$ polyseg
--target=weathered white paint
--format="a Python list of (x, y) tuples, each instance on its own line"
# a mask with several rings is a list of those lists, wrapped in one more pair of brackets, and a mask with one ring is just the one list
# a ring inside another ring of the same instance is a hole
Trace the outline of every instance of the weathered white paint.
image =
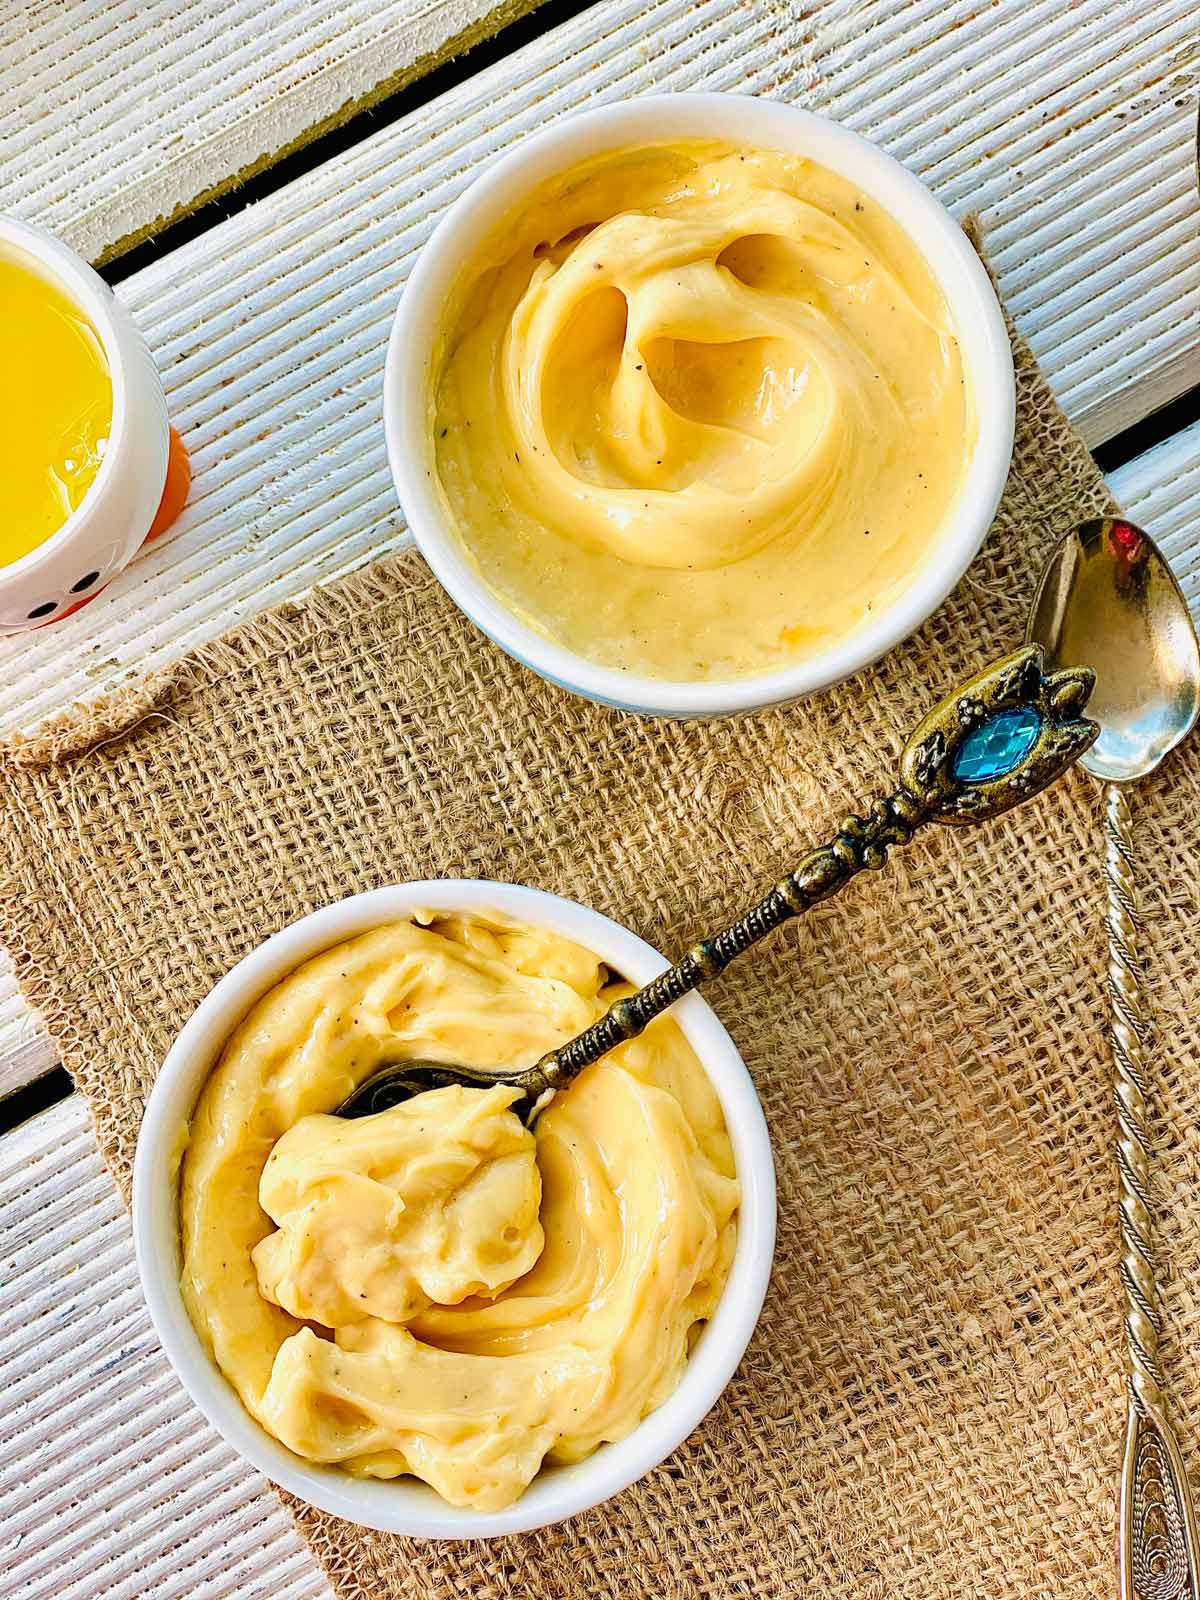
[(266, 1483), (225, 1445), (187, 1399), (161, 1353), (140, 1293), (127, 1214), (97, 1150), (83, 1100), (76, 1095), (0, 1139), (0, 1519), (0, 1593), (13, 1600), (333, 1600), (327, 1583)]

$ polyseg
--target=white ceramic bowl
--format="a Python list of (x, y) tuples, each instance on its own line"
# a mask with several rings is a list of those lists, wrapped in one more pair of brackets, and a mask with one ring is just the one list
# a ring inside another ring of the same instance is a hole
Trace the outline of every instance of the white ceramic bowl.
[(134, 1174), (133, 1221), (138, 1266), (149, 1309), (166, 1354), (194, 1401), (228, 1442), (279, 1486), (327, 1511), (368, 1527), (420, 1537), (475, 1538), (522, 1531), (556, 1522), (605, 1500), (644, 1475), (687, 1437), (714, 1404), (739, 1362), (756, 1323), (770, 1272), (775, 1236), (775, 1174), (765, 1121), (749, 1075), (725, 1029), (702, 998), (687, 995), (672, 1012), (711, 1078), (722, 1105), (741, 1185), (738, 1239), (728, 1284), (714, 1316), (699, 1338), (677, 1391), (621, 1442), (603, 1446), (581, 1464), (544, 1470), (514, 1506), (494, 1514), (455, 1509), (417, 1480), (366, 1481), (300, 1460), (254, 1422), (208, 1355), (190, 1322), (181, 1294), (177, 1170), (180, 1131), (190, 1117), (200, 1089), (232, 1029), (264, 992), (308, 958), (343, 940), (421, 909), (494, 912), (557, 932), (585, 946), (636, 984), (646, 983), (668, 965), (649, 945), (611, 920), (570, 901), (535, 890), (483, 881), (446, 880), (398, 885), (364, 893), (315, 912), (266, 941), (219, 982), (186, 1024), (164, 1062), (148, 1103), (138, 1142)]
[[(630, 100), (568, 117), (524, 140), (480, 175), (452, 206), (420, 253), (394, 319), (385, 369), (384, 416), (390, 466), (405, 516), (429, 566), (463, 611), (504, 650), (546, 678), (596, 701), (630, 710), (678, 716), (719, 715), (790, 701), (829, 686), (880, 657), (922, 623), (957, 584), (988, 530), (1005, 482), (1014, 438), (1014, 383), (1010, 348), (1000, 310), (986, 272), (960, 228), (920, 182), (890, 156), (848, 129), (785, 103), (737, 95), (684, 94)], [(540, 185), (587, 157), (649, 143), (703, 138), (803, 154), (848, 179), (883, 206), (918, 244), (948, 304), (961, 351), (978, 433), (959, 494), (921, 571), (895, 602), (857, 633), (811, 659), (769, 674), (720, 682), (679, 682), (650, 679), (597, 665), (545, 637), (518, 617), (481, 579), (436, 488), (431, 403), (437, 338), (448, 296), (492, 233)]]
[(169, 435), (167, 410), (161, 383), (146, 343), (130, 317), (104, 280), (80, 257), (44, 229), (0, 215), (0, 256), (18, 261), (56, 285), (90, 322), (102, 343), (109, 365), (113, 390), (113, 419), (104, 458), (81, 503), (51, 537), (16, 561), (0, 567), (0, 633), (12, 633), (53, 622), (69, 608), (99, 592), (130, 560), (140, 547), (159, 507), (167, 474)]

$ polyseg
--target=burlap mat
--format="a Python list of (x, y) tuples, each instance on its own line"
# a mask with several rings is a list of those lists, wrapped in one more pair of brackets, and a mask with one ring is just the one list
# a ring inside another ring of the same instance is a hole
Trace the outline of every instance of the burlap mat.
[[(771, 1126), (781, 1186), (776, 1276), (756, 1338), (724, 1399), (694, 1438), (634, 1490), (562, 1527), (484, 1544), (441, 1546), (366, 1533), (300, 1505), (291, 1508), (341, 1596), (630, 1600), (696, 1597), (1079, 1597), (1112, 1593), (1116, 1471), (1123, 1415), (1110, 1097), (1103, 1029), (1099, 812), (1095, 789), (1079, 774), (1012, 816), (979, 831), (931, 832), (740, 967), (711, 994), (757, 1080)], [(175, 1032), (215, 979), (265, 936), (313, 907), (390, 880), (477, 874), (542, 886), (593, 904), (671, 952), (723, 922), (853, 807), (890, 783), (904, 733), (953, 681), (1019, 640), (1034, 573), (1054, 537), (1108, 500), (1087, 451), (1066, 426), (1025, 349), (1018, 348), (1019, 430), (1012, 480), (986, 549), (959, 590), (917, 638), (847, 685), (796, 708), (708, 725), (666, 725), (592, 708), (538, 681), (474, 633), (411, 554), (258, 620), (188, 657), (176, 671), (10, 752), (0, 778), (3, 930), (24, 984), (91, 1102), (103, 1151), (126, 1190), (144, 1095)], [(1172, 1335), (1166, 1355), (1185, 1440), (1200, 1446), (1200, 1363), (1191, 1352), (1200, 1246), (1197, 905), (1200, 763), (1182, 752), (1138, 804), (1164, 1117), (1155, 1166)]]

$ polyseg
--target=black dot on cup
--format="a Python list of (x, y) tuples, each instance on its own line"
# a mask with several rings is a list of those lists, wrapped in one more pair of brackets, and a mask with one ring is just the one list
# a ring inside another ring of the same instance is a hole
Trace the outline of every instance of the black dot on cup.
[(57, 609), (57, 601), (47, 601), (32, 609), (27, 615), (27, 620), (36, 620), (49, 615)]
[(72, 585), (70, 593), (75, 594), (81, 593), (93, 586), (97, 581), (100, 575), (99, 571), (91, 571)]

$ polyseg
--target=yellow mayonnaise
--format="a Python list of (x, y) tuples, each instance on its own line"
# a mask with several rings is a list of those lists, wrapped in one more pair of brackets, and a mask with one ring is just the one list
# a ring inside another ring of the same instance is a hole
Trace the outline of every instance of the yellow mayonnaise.
[(112, 382), (102, 345), (90, 323), (54, 284), (17, 260), (0, 256), (0, 491), (0, 565), (15, 561), (48, 539), (78, 507), (100, 468), (112, 421)]
[(509, 1108), (513, 1091), (446, 1088), (353, 1123), (328, 1113), (378, 1065), (409, 1056), (523, 1066), (589, 1023), (623, 990), (594, 956), (562, 938), (490, 919), (439, 917), (387, 925), (314, 958), (267, 993), (231, 1037), (195, 1108), (181, 1178), (182, 1287), (191, 1318), (214, 1359), (258, 1421), (298, 1455), (369, 1477), (420, 1476), (452, 1504), (494, 1510), (514, 1502), (546, 1461), (571, 1462), (626, 1434), (677, 1386), (699, 1323), (712, 1313), (727, 1277), (735, 1240), (738, 1187), (718, 1100), (682, 1033), (664, 1018), (585, 1073), (544, 1111), (532, 1135)]
[(437, 480), (462, 541), (487, 584), (539, 630), (595, 662), (660, 678), (690, 680), (753, 674), (794, 663), (857, 631), (913, 581), (962, 480), (971, 432), (959, 353), (943, 299), (917, 247), (882, 208), (835, 174), (796, 156), (699, 144), (640, 149), (591, 161), (541, 190), (468, 269), (441, 332), (432, 408)]

